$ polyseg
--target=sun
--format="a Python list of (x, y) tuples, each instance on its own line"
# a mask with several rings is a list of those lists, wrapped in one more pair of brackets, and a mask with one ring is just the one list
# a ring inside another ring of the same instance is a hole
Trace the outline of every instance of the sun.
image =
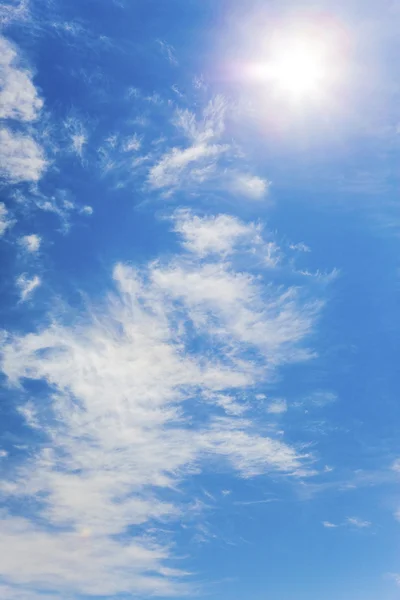
[(335, 63), (331, 40), (319, 36), (312, 30), (300, 32), (288, 31), (271, 36), (260, 53), (261, 57), (257, 62), (251, 62), (250, 68), (247, 72), (250, 78), (262, 85), (279, 100), (289, 101), (295, 103), (308, 100), (317, 102), (328, 97), (337, 74), (337, 67)]
[(265, 76), (270, 82), (279, 91), (287, 94), (294, 99), (315, 96), (322, 92), (323, 86), (327, 82), (328, 68), (323, 49), (320, 44), (308, 39), (296, 39), (298, 40), (287, 41), (283, 44), (278, 44), (271, 56), (270, 60), (265, 65)]

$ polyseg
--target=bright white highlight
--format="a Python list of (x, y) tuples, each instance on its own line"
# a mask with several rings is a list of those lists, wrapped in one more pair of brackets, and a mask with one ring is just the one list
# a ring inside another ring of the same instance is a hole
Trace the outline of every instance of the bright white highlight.
[(300, 97), (312, 95), (318, 93), (327, 76), (328, 68), (325, 62), (325, 53), (322, 44), (306, 38), (300, 38), (289, 41), (291, 42), (283, 41), (276, 45), (271, 61), (266, 68), (266, 74), (269, 79), (277, 84), (280, 89), (294, 97)]
[(332, 92), (332, 86), (342, 77), (344, 66), (340, 48), (345, 45), (345, 41), (341, 42), (340, 32), (335, 27), (330, 28), (323, 24), (285, 29), (278, 32), (274, 32), (267, 37), (267, 44), (260, 48), (259, 55), (263, 58), (247, 66), (247, 76), (254, 80), (266, 85), (268, 90), (277, 98), (293, 102), (328, 99)]

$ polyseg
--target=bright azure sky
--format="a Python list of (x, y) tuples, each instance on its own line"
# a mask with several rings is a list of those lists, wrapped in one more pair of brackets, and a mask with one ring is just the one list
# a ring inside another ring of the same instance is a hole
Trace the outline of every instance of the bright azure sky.
[(400, 500), (399, 307), (400, 3), (395, 1), (165, 0), (6, 0), (0, 9), (1, 346), (0, 521), (0, 598), (6, 600), (75, 600), (161, 597), (221, 600), (394, 600), (400, 597)]

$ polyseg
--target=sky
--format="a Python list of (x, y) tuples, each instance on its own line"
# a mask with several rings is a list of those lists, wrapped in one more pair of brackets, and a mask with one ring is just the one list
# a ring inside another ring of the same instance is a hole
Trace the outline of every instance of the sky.
[(0, 600), (118, 600), (154, 598), (228, 600), (394, 600), (400, 599), (400, 498), (399, 309), (400, 3), (394, 0), (314, 0), (5, 0), (0, 7), (0, 340)]

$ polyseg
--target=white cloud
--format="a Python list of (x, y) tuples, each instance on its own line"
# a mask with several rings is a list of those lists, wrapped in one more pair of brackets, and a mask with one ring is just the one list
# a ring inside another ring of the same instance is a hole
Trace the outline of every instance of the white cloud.
[(176, 127), (182, 131), (185, 136), (193, 145), (204, 144), (216, 139), (220, 138), (224, 130), (224, 121), (227, 105), (223, 96), (218, 95), (206, 105), (203, 111), (201, 119), (197, 119), (195, 114), (187, 109), (183, 110), (178, 109), (175, 114), (174, 123)]
[(177, 109), (172, 122), (176, 129), (184, 138), (184, 142), (166, 150), (149, 169), (148, 178), (148, 185), (154, 189), (165, 190), (165, 194), (169, 194), (175, 189), (191, 189), (212, 181), (215, 190), (249, 200), (261, 200), (268, 195), (270, 182), (256, 175), (223, 165), (221, 158), (229, 159), (230, 163), (237, 161), (238, 155), (237, 148), (231, 142), (227, 143), (223, 138), (225, 127), (225, 118), (228, 107), (226, 100), (221, 96), (217, 96), (208, 103), (200, 115), (196, 114), (188, 109)]
[(213, 401), (216, 405), (222, 407), (226, 414), (238, 416), (243, 414), (246, 410), (246, 405), (243, 404), (237, 401), (235, 397), (227, 394), (213, 394), (208, 395), (208, 398)]
[(172, 65), (177, 66), (178, 64), (178, 59), (177, 61), (175, 50), (173, 46), (162, 40), (157, 40), (158, 43), (160, 47), (162, 53)]
[(271, 414), (281, 414), (286, 412), (287, 410), (287, 404), (286, 400), (282, 399), (277, 399), (267, 405), (267, 412)]
[(247, 225), (231, 215), (221, 214), (216, 216), (200, 217), (192, 214), (192, 212), (187, 210), (180, 210), (175, 213), (175, 230), (184, 238), (184, 244), (186, 248), (202, 257), (212, 253), (227, 255), (234, 251), (236, 245), (242, 241), (258, 245), (261, 241), (259, 227), (254, 226), (254, 224)]
[(392, 470), (394, 470), (396, 472), (400, 472), (400, 459), (396, 459), (393, 463), (392, 466)]
[(26, 235), (21, 237), (19, 241), (20, 244), (27, 252), (34, 253), (38, 252), (39, 249), (41, 244), (41, 238), (39, 235), (35, 234), (30, 234), (32, 235)]
[(222, 214), (214, 216), (195, 216), (192, 211), (185, 209), (179, 209), (174, 213), (175, 229), (183, 238), (183, 244), (186, 249), (196, 254), (200, 257), (204, 257), (210, 254), (217, 254), (226, 257), (240, 251), (248, 251), (254, 259), (266, 267), (275, 268), (281, 261), (280, 249), (274, 241), (264, 241), (261, 235), (262, 230), (260, 226), (253, 223), (246, 224), (231, 215)]
[(295, 251), (303, 252), (307, 253), (311, 252), (311, 248), (308, 246), (303, 242), (301, 242), (294, 244), (290, 244), (289, 248)]
[(5, 127), (0, 130), (0, 175), (11, 182), (28, 181), (38, 181), (47, 165), (42, 149), (30, 136), (13, 132)]
[[(271, 303), (264, 304), (261, 299), (262, 292), (255, 277), (247, 273), (233, 272), (225, 265), (218, 263), (210, 263), (194, 268), (192, 264), (179, 262), (168, 266), (152, 269), (151, 276), (154, 284), (177, 300), (185, 303), (194, 322), (205, 335), (213, 334), (222, 326), (231, 340), (254, 346), (276, 363), (286, 360), (288, 356), (299, 359), (308, 355), (304, 349), (296, 351), (292, 344), (296, 337), (299, 341), (310, 329), (317, 306), (312, 304), (307, 307), (301, 315), (297, 311), (297, 291), (293, 288), (276, 295)], [(291, 346), (290, 352), (284, 349), (288, 342)], [(218, 325), (214, 320), (218, 315)]]
[(21, 0), (18, 2), (16, 2), (11, 5), (4, 3), (0, 4), (0, 24), (4, 26), (16, 20), (21, 21), (26, 20), (29, 14), (28, 5), (29, 5), (28, 0)]
[(5, 584), (0, 584), (0, 599), (3, 600), (64, 600), (65, 596), (63, 599), (58, 595), (52, 595), (46, 594), (44, 597), (42, 593), (36, 593), (29, 590), (23, 589), (21, 586), (15, 587)]
[(323, 407), (327, 405), (337, 401), (337, 395), (333, 392), (326, 390), (317, 390), (310, 395), (306, 400), (307, 404), (309, 402), (318, 407)]
[(251, 200), (259, 200), (264, 198), (268, 193), (270, 183), (264, 179), (253, 175), (242, 173), (235, 173), (229, 180), (228, 187), (236, 194)]
[(88, 139), (87, 131), (82, 122), (78, 118), (74, 117), (68, 117), (63, 124), (66, 129), (69, 137), (71, 151), (76, 154), (82, 159), (84, 147), (87, 143)]
[(89, 216), (93, 214), (93, 212), (94, 212), (92, 207), (88, 205), (86, 205), (82, 207), (80, 211), (81, 214), (87, 215)]
[(397, 585), (400, 586), (400, 574), (396, 573), (388, 573), (387, 576), (394, 580)]
[[(180, 517), (185, 509), (184, 496), (173, 493), (182, 479), (199, 470), (209, 460), (247, 477), (262, 473), (306, 474), (310, 457), (280, 439), (265, 435), (263, 424), (241, 415), (239, 410), (241, 392), (269, 377), (280, 363), (302, 359), (304, 338), (312, 328), (314, 309), (292, 290), (275, 289), (271, 284), (265, 292), (255, 277), (221, 261), (207, 262), (189, 253), (166, 262), (154, 262), (139, 270), (123, 264), (116, 265), (113, 273), (116, 290), (78, 322), (65, 324), (53, 318), (34, 334), (8, 336), (1, 348), (2, 368), (11, 385), (23, 384), (25, 377), (48, 384), (50, 393), (20, 410), (48, 441), (0, 485), (1, 495), (31, 500), (32, 516), (23, 518), (3, 511), (0, 521), (0, 574), (8, 584), (35, 592), (48, 591), (73, 598), (77, 595), (188, 595), (190, 591), (182, 580), (184, 573), (173, 569), (173, 549), (158, 533), (155, 524)], [(198, 403), (205, 405), (199, 419)]]
[(81, 133), (82, 134), (73, 134), (71, 137), (72, 147), (74, 151), (77, 155), (81, 157), (83, 152), (83, 148), (86, 143), (87, 143), (87, 139), (85, 135)]
[(73, 215), (80, 214), (86, 216), (91, 216), (94, 212), (92, 207), (88, 205), (81, 206), (75, 203), (67, 190), (57, 189), (55, 196), (46, 196), (38, 194), (38, 195), (35, 199), (36, 206), (40, 209), (47, 212), (51, 212), (55, 214), (60, 218), (62, 225), (62, 230), (66, 233), (69, 229)]
[(322, 523), (325, 528), (336, 528), (339, 526), (328, 521), (325, 521)]
[(127, 138), (126, 138), (123, 144), (123, 150), (126, 152), (135, 152), (141, 149), (141, 141), (140, 137), (136, 134), (135, 134), (131, 136)]
[(11, 226), (12, 222), (8, 217), (8, 211), (4, 203), (0, 201), (0, 237), (4, 234), (7, 229), (7, 228)]
[(184, 149), (174, 148), (163, 156), (158, 163), (151, 168), (149, 174), (149, 183), (151, 187), (155, 189), (180, 186), (185, 184), (196, 183), (201, 183), (208, 179), (213, 170), (214, 162), (215, 158), (228, 148), (218, 144), (206, 145), (208, 144), (197, 144)]
[(38, 114), (42, 107), (43, 103), (42, 99), (38, 95), (37, 91), (32, 81), (32, 73), (17, 66), (19, 59), (16, 47), (5, 38), (0, 35), (0, 118), (8, 118), (26, 121), (31, 121), (37, 118)]
[[(17, 66), (20, 61), (16, 47), (5, 38), (0, 35), (0, 118), (28, 122), (34, 121), (38, 116), (43, 104), (32, 81), (32, 73), (28, 70)], [(31, 135), (17, 133), (3, 126), (0, 130), (0, 176), (10, 182), (29, 181), (38, 181), (46, 166), (46, 162), (43, 151)], [(22, 3), (19, 7), (22, 11), (24, 7)]]
[(182, 187), (202, 183), (213, 175), (217, 164), (218, 157), (229, 149), (229, 145), (216, 143), (224, 129), (224, 115), (226, 107), (225, 101), (220, 95), (207, 105), (203, 111), (201, 119), (197, 119), (194, 113), (187, 110), (180, 110), (176, 111), (174, 122), (175, 127), (183, 133), (190, 145), (183, 148), (175, 147), (169, 150), (150, 168), (148, 178), (149, 186), (155, 189)]
[(346, 523), (351, 526), (358, 528), (367, 528), (371, 526), (371, 522), (360, 519), (357, 517), (349, 517), (346, 519)]
[(39, 287), (41, 283), (40, 277), (36, 275), (29, 279), (26, 274), (22, 274), (17, 278), (16, 283), (17, 286), (20, 290), (20, 295), (21, 303), (29, 299), (35, 290), (35, 289)]

